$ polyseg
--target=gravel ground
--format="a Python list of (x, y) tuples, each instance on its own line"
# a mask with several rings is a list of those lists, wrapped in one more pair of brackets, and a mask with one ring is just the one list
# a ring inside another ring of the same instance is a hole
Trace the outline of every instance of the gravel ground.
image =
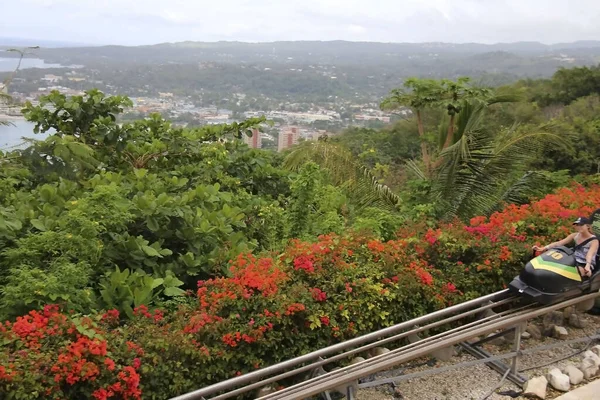
[[(389, 385), (359, 390), (356, 396), (358, 400), (473, 400), (480, 400), (499, 384), (501, 378), (499, 374), (482, 364), (476, 366), (396, 383), (395, 396), (394, 389)], [(519, 360), (519, 369), (523, 369), (542, 365), (567, 356), (583, 348), (588, 343), (584, 342), (543, 351), (530, 355), (524, 355)], [(586, 324), (585, 330), (568, 327), (569, 339), (573, 339), (595, 334), (600, 327), (600, 317), (587, 314), (581, 314)], [(571, 362), (577, 364), (581, 358), (580, 354), (569, 359), (521, 373), (528, 378), (543, 375), (550, 369), (556, 367), (560, 368)], [(494, 400), (510, 400), (510, 396), (496, 393), (513, 390), (520, 393), (521, 389), (507, 380), (501, 387), (487, 399)], [(539, 340), (529, 339), (522, 341), (522, 349), (528, 349), (542, 345), (558, 342), (558, 339), (546, 338)], [(484, 348), (493, 355), (497, 355), (511, 351), (512, 342), (499, 346), (485, 344)], [(462, 353), (447, 362), (437, 362), (436, 367), (455, 364), (476, 359), (469, 355)], [(402, 367), (376, 374), (370, 380), (400, 375)], [(563, 393), (555, 391), (548, 386), (546, 399), (552, 399)], [(429, 369), (428, 365), (404, 371), (404, 373), (411, 373)], [(420, 359), (412, 362), (427, 361), (427, 359)], [(540, 324), (541, 319), (532, 322)], [(516, 399), (526, 399), (519, 395)]]

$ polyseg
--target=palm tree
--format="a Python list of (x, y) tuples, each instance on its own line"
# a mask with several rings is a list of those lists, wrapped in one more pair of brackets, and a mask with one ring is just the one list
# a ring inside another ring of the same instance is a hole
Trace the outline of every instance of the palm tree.
[(443, 94), (443, 88), (439, 81), (431, 79), (408, 78), (404, 84), (404, 88), (393, 89), (388, 97), (383, 100), (380, 105), (381, 109), (391, 111), (406, 107), (410, 108), (416, 117), (419, 136), (421, 140), (421, 145), (422, 159), (428, 176), (430, 172), (431, 162), (425, 136), (425, 130), (423, 120), (423, 113), (427, 108), (431, 108), (438, 104)]
[(486, 129), (483, 123), (488, 103), (483, 101), (471, 102), (464, 101), (457, 122), (456, 130), (450, 145), (441, 151), (432, 184), (431, 196), (439, 206), (441, 216), (468, 218), (474, 215), (483, 215), (491, 213), (503, 202), (522, 202), (537, 191), (544, 179), (542, 174), (525, 170), (527, 165), (548, 142), (566, 146), (564, 139), (544, 128), (537, 132), (522, 133), (516, 125), (498, 133)]
[[(537, 192), (543, 179), (543, 174), (524, 170), (527, 165), (549, 141), (564, 146), (565, 140), (543, 128), (540, 132), (522, 133), (516, 126), (500, 132), (492, 132), (483, 125), (485, 114), (490, 105), (501, 102), (515, 101), (518, 97), (513, 93), (506, 92), (494, 93), (488, 90), (465, 88), (466, 80), (453, 85), (446, 81), (439, 84), (420, 80), (408, 83), (417, 93), (407, 93), (400, 89), (396, 91), (382, 103), (383, 108), (396, 108), (404, 104), (414, 108), (420, 135), (425, 135), (420, 111), (427, 107), (445, 104), (454, 111), (440, 126), (440, 142), (435, 162), (431, 162), (430, 153), (423, 152), (426, 170), (422, 171), (416, 162), (410, 160), (406, 166), (418, 176), (428, 182), (430, 187), (429, 198), (436, 206), (438, 216), (442, 218), (460, 217), (465, 218), (492, 212), (504, 202), (523, 201)], [(288, 168), (297, 168), (310, 159), (329, 171), (334, 182), (349, 189), (351, 198), (361, 205), (399, 206), (400, 198), (390, 188), (378, 182), (370, 171), (356, 160), (348, 150), (328, 142), (308, 143), (293, 150), (285, 161)]]
[(314, 142), (304, 142), (297, 146), (287, 155), (284, 165), (287, 169), (297, 170), (308, 161), (312, 161), (328, 171), (333, 184), (344, 188), (350, 194), (349, 198), (357, 208), (375, 206), (394, 211), (400, 202), (400, 198), (388, 186), (381, 184), (371, 171), (365, 166), (358, 162), (352, 153), (344, 147), (324, 140)]

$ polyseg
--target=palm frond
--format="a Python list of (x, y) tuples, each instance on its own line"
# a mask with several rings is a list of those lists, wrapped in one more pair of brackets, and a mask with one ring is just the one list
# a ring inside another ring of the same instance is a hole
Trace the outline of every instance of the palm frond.
[(290, 152), (284, 162), (284, 167), (291, 170), (297, 170), (306, 162), (313, 161), (328, 172), (333, 184), (343, 187), (350, 194), (349, 199), (359, 207), (378, 206), (388, 209), (395, 209), (401, 199), (387, 186), (380, 183), (367, 167), (359, 163), (350, 151), (341, 146), (327, 142), (306, 142)]
[(427, 177), (425, 173), (414, 160), (410, 159), (405, 164), (409, 171), (416, 175), (419, 179), (423, 180), (427, 180)]
[(536, 171), (526, 171), (519, 179), (508, 187), (501, 196), (501, 202), (508, 203), (523, 204), (530, 200), (531, 196), (543, 195), (542, 190), (549, 182), (548, 178), (543, 173)]
[(557, 146), (567, 146), (565, 140), (556, 134), (546, 131), (521, 133), (516, 125), (496, 136), (492, 133), (484, 129), (483, 120), (486, 106), (474, 105), (463, 110), (457, 122), (458, 128), (461, 132), (460, 140), (440, 153), (443, 161), (437, 169), (434, 188), (443, 205), (445, 217), (459, 216), (463, 218), (475, 215), (487, 214), (496, 209), (501, 202), (522, 199), (536, 193), (538, 185), (526, 187), (542, 179), (536, 174), (530, 173), (524, 175), (519, 171), (523, 171), (529, 161), (536, 156), (542, 148), (550, 143)]

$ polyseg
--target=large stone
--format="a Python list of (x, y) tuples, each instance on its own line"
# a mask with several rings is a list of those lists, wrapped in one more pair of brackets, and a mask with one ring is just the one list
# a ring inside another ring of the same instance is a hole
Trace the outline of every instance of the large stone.
[(277, 390), (272, 386), (265, 386), (263, 387), (257, 391), (256, 396), (256, 398), (259, 398), (275, 392)]
[[(516, 334), (516, 327), (512, 327), (514, 328), (508, 328), (511, 330), (504, 335), (504, 336), (507, 341), (513, 342), (515, 338)], [(524, 333), (526, 332), (527, 328), (527, 323), (523, 323), (522, 325), (521, 323), (521, 332)]]
[(580, 314), (574, 313), (572, 313), (569, 317), (568, 321), (570, 326), (581, 329), (585, 328), (585, 321)]
[(523, 393), (523, 396), (531, 398), (536, 398), (544, 400), (546, 396), (546, 391), (548, 382), (545, 377), (537, 377), (533, 378), (526, 382)]
[(369, 353), (371, 357), (375, 357), (384, 354), (388, 353), (391, 351), (387, 348), (383, 347), (377, 347), (373, 349), (372, 349)]
[[(410, 344), (415, 343), (423, 339), (418, 335), (419, 334), (414, 333), (407, 336), (407, 340), (408, 340)], [(417, 327), (412, 327), (415, 328)]]
[(456, 354), (455, 348), (452, 345), (451, 347), (447, 347), (442, 349), (435, 350), (435, 351), (431, 353), (431, 356), (441, 361), (450, 361)]
[(350, 361), (350, 364), (355, 364), (365, 361), (365, 358), (359, 356), (354, 358)]
[[(491, 345), (497, 346), (501, 346), (505, 344), (506, 342), (506, 338), (503, 336), (499, 336), (487, 342), (488, 343)], [(486, 336), (489, 337), (490, 337), (496, 334), (497, 333), (492, 333), (488, 335)]]
[(595, 353), (596, 355), (600, 356), (600, 345), (596, 345), (591, 348), (591, 351)]
[(592, 378), (596, 375), (598, 371), (598, 367), (593, 359), (588, 358), (584, 358), (580, 365), (579, 369), (583, 372), (584, 378), (588, 380)]
[[(475, 318), (478, 320), (487, 318), (496, 315), (497, 313), (495, 312), (490, 308), (487, 309), (482, 311), (476, 314)], [(490, 301), (483, 305), (489, 305), (493, 303)]]
[(575, 311), (575, 307), (573, 306), (569, 306), (563, 310), (563, 316), (565, 320), (568, 320), (570, 317)]
[(553, 368), (555, 369), (550, 370), (546, 376), (548, 382), (554, 389), (565, 392), (570, 389), (570, 378), (566, 375), (561, 372), (558, 368)]
[(525, 331), (527, 332), (522, 332), (521, 337), (524, 340), (530, 339), (532, 336), (529, 332)]
[(529, 324), (528, 328), (527, 326), (527, 331), (531, 336), (533, 339), (537, 340), (541, 339), (542, 335), (542, 333), (539, 328), (535, 325), (533, 324)]
[(591, 310), (594, 306), (595, 302), (595, 299), (591, 299), (584, 301), (577, 304), (576, 307), (577, 310), (584, 312)]
[(583, 354), (584, 359), (585, 358), (589, 358), (589, 359), (593, 360), (596, 365), (596, 366), (600, 368), (600, 358), (595, 352), (588, 350)]
[(556, 325), (559, 326), (563, 325), (564, 321), (563, 313), (558, 311), (552, 311), (544, 316), (543, 321), (543, 326), (544, 330), (549, 329), (552, 325)]
[(571, 384), (573, 385), (577, 385), (583, 381), (584, 377), (584, 376), (583, 372), (573, 365), (569, 364), (564, 370), (564, 373), (568, 376)]
[(555, 326), (554, 329), (552, 337), (554, 337), (558, 339), (565, 340), (569, 337), (568, 332), (565, 327), (559, 326)]

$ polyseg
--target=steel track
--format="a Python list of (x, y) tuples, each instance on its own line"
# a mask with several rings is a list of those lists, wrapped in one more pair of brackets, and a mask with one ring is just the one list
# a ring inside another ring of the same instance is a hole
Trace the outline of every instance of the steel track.
[[(210, 400), (222, 400), (243, 394), (275, 382), (319, 368), (325, 365), (374, 348), (403, 339), (411, 335), (464, 319), (488, 309), (510, 304), (520, 298), (506, 290), (498, 292), (459, 304), (374, 332), (340, 343), (234, 378), (173, 398), (172, 400), (205, 400), (205, 396), (214, 395)], [(349, 399), (352, 397), (352, 386), (358, 379), (429, 354), (433, 352), (497, 330), (506, 330), (526, 321), (549, 312), (598, 297), (600, 293), (593, 293), (548, 306), (533, 304), (523, 306), (515, 305), (506, 310), (423, 339), (381, 355), (313, 378), (259, 398), (261, 400), (289, 400), (304, 399), (337, 388), (347, 386)], [(516, 350), (515, 363), (520, 352)]]
[[(318, 365), (322, 365), (340, 358), (332, 357), (323, 360), (323, 358), (346, 350), (345, 357), (356, 352), (351, 348), (363, 345), (368, 342), (376, 342), (362, 347), (360, 351), (377, 346), (382, 343), (382, 338), (400, 333), (405, 336), (409, 334), (406, 330), (422, 324), (430, 324), (419, 328), (414, 328), (418, 331), (429, 329), (434, 325), (438, 326), (444, 324), (440, 321), (431, 323), (431, 321), (457, 313), (462, 313), (460, 319), (513, 300), (517, 298), (506, 289), (452, 306), (396, 325), (330, 346), (283, 362), (196, 390), (192, 392), (175, 397), (171, 400), (196, 400), (205, 399), (205, 396), (220, 393), (240, 386), (244, 386), (223, 394), (213, 399), (225, 399), (265, 385), (276, 380), (295, 375), (301, 372), (313, 369)], [(445, 323), (457, 320), (457, 316), (446, 318)], [(263, 379), (276, 373), (281, 373), (271, 378)], [(383, 339), (387, 343), (391, 338)], [(294, 371), (282, 372), (294, 368)], [(486, 304), (490, 301), (494, 304)]]
[(592, 293), (552, 305), (535, 307), (531, 310), (526, 309), (515, 313), (511, 313), (478, 325), (457, 328), (379, 356), (364, 361), (326, 374), (295, 385), (269, 395), (261, 397), (260, 400), (291, 400), (304, 399), (334, 388), (350, 384), (358, 379), (426, 355), (436, 350), (458, 344), (474, 337), (483, 335), (501, 329), (505, 329), (555, 310), (563, 308), (598, 297), (600, 293)]

